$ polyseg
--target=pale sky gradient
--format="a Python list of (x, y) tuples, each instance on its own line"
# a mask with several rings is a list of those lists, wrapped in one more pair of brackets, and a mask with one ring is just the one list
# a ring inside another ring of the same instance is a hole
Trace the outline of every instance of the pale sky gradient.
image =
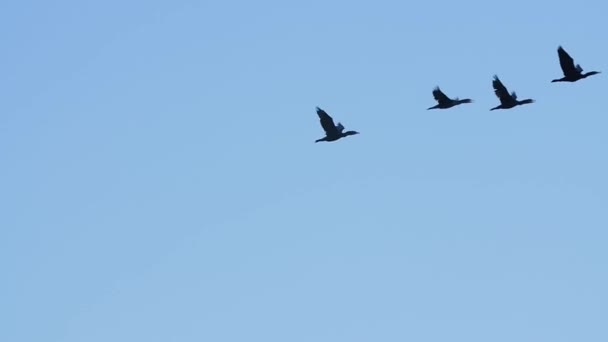
[[(606, 1), (365, 1), (26, 1), (0, 3), (0, 209), (0, 341), (13, 342), (229, 342), (515, 342), (608, 341), (608, 112), (605, 105), (608, 71)], [(576, 83), (549, 83), (561, 76), (556, 49), (561, 44), (585, 70), (605, 72)], [(323, 135), (314, 106), (320, 106), (346, 127), (362, 133), (333, 143), (313, 143)], [(494, 73), (521, 98), (533, 98), (538, 102), (508, 110), (488, 111), (499, 103), (490, 85)], [(451, 97), (470, 97), (476, 102), (446, 110), (426, 111), (434, 102), (431, 91), (438, 84)]]

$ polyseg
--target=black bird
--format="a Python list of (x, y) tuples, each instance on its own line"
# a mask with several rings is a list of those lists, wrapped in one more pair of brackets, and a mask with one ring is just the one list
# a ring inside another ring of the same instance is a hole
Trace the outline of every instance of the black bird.
[(439, 103), (434, 106), (427, 109), (427, 110), (434, 109), (446, 109), (458, 105), (465, 103), (470, 103), (473, 101), (470, 99), (464, 99), (460, 100), (459, 98), (452, 99), (448, 97), (441, 91), (439, 87), (434, 87), (436, 88), (432, 91), (434, 99)]
[(493, 82), (493, 87), (495, 91), (495, 94), (499, 99), (501, 103), (500, 105), (490, 109), (490, 110), (503, 109), (509, 109), (519, 105), (534, 103), (534, 99), (517, 100), (517, 96), (515, 92), (509, 93), (507, 89), (495, 74)]
[(561, 68), (565, 77), (558, 79), (551, 80), (554, 82), (574, 82), (585, 78), (589, 76), (602, 73), (598, 71), (593, 71), (582, 74), (582, 70), (583, 71), (582, 67), (578, 64), (575, 66), (573, 58), (560, 46), (558, 48), (558, 54)]
[(323, 110), (318, 107), (315, 108), (320, 120), (320, 123), (326, 134), (325, 138), (317, 139), (315, 143), (323, 141), (330, 142), (335, 141), (339, 139), (347, 136), (359, 134), (359, 132), (355, 131), (348, 131), (344, 132), (344, 126), (340, 123), (337, 125), (335, 125), (333, 119)]

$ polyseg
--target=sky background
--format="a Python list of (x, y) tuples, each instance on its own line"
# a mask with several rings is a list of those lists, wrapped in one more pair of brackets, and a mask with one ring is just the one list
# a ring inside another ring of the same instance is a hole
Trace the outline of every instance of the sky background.
[[(561, 76), (556, 49), (561, 43), (585, 70), (608, 71), (606, 1), (412, 1), (96, 1), (22, 1), (0, 2), (0, 272), (0, 340), (9, 342), (261, 341), (567, 342), (608, 340), (608, 157), (606, 73), (573, 84), (549, 82)], [(362, 133), (333, 143), (313, 143), (324, 135), (314, 108), (318, 105), (347, 127)], [(499, 103), (490, 85), (494, 73), (521, 98), (533, 98), (538, 102), (508, 110), (488, 111)], [(449, 97), (470, 97), (476, 102), (446, 110), (426, 111), (435, 104), (431, 92), (438, 84)]]

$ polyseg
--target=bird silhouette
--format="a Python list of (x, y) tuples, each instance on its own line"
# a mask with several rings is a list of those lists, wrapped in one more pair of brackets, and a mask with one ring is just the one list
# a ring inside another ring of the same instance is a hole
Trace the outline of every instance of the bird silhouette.
[(551, 82), (574, 82), (585, 78), (589, 76), (602, 73), (598, 71), (593, 71), (582, 74), (582, 70), (583, 71), (582, 67), (578, 64), (575, 66), (573, 58), (564, 50), (562, 46), (558, 46), (558, 54), (560, 65), (564, 75), (564, 77), (557, 79), (552, 80)]
[(316, 107), (316, 111), (320, 119), (320, 123), (326, 134), (325, 138), (317, 139), (315, 143), (323, 141), (327, 142), (331, 142), (347, 136), (359, 134), (359, 132), (355, 131), (348, 131), (344, 132), (344, 126), (340, 123), (335, 125), (332, 117), (327, 114), (322, 108)]
[(439, 87), (435, 87), (432, 93), (434, 98), (438, 103), (437, 105), (428, 108), (427, 110), (434, 109), (446, 109), (458, 105), (465, 103), (470, 103), (473, 101), (470, 99), (463, 99), (461, 100), (458, 98), (451, 99), (442, 92)]
[(515, 92), (510, 93), (507, 89), (502, 83), (499, 78), (495, 74), (493, 81), (493, 87), (495, 91), (495, 94), (499, 99), (501, 103), (500, 105), (490, 109), (490, 110), (503, 109), (507, 109), (512, 108), (516, 106), (525, 104), (534, 103), (534, 99), (517, 100), (517, 96)]

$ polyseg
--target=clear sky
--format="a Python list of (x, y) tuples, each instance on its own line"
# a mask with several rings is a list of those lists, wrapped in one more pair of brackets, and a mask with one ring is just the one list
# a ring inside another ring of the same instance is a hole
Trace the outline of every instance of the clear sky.
[[(575, 83), (549, 83), (561, 76), (556, 49), (561, 44), (587, 70), (608, 71), (606, 1), (367, 1), (27, 1), (0, 3), (0, 273), (0, 342), (255, 341), (265, 342), (394, 341), (439, 342), (559, 342), (608, 340), (608, 152), (607, 73)], [(347, 127), (362, 133), (333, 143), (313, 143), (324, 135), (314, 108), (318, 105)], [(536, 103), (508, 110), (488, 111), (498, 103), (490, 84), (494, 73), (521, 98), (534, 98)], [(445, 110), (426, 111), (434, 102), (431, 91), (437, 84), (451, 97), (470, 97), (476, 102)]]

